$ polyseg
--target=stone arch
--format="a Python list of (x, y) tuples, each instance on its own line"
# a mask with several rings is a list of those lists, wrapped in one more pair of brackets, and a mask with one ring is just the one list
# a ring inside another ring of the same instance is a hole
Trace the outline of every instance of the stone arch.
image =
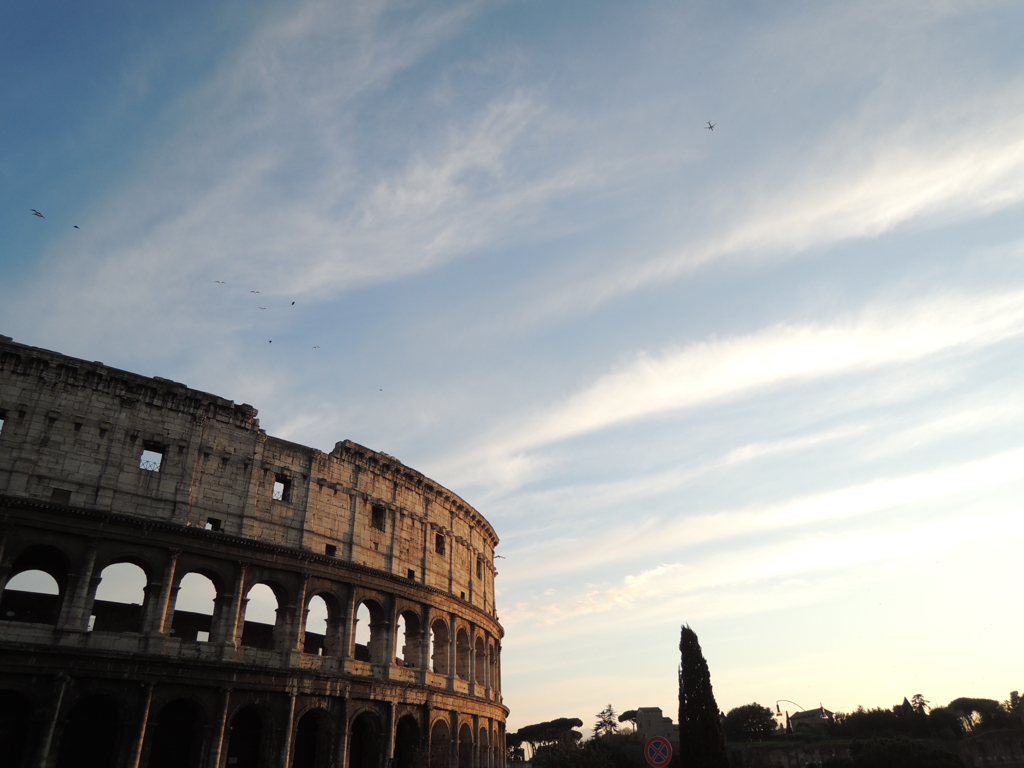
[(387, 648), (387, 627), (386, 616), (383, 606), (374, 598), (362, 598), (357, 605), (355, 619), (355, 629), (353, 633), (354, 646), (353, 651), (355, 659), (378, 664), (388, 663), (392, 654)]
[(281, 604), (280, 588), (261, 580), (247, 587), (245, 595), (242, 631), (240, 645), (272, 651), (275, 645), (275, 629), (280, 624)]
[(463, 723), (460, 727), (459, 732), (458, 755), (458, 764), (459, 768), (473, 768), (473, 761), (474, 743), (472, 730), (469, 724)]
[(144, 568), (133, 562), (125, 560), (111, 563), (100, 572), (99, 581), (93, 601), (89, 626), (94, 631), (125, 632), (138, 632), (142, 630), (143, 607), (145, 602), (149, 577)]
[(0, 690), (0, 757), (0, 764), (16, 767), (24, 765), (33, 715), (32, 701), (22, 693), (12, 690)]
[(419, 768), (421, 763), (422, 745), (419, 722), (414, 715), (408, 714), (400, 717), (396, 726), (394, 755), (395, 759), (395, 768)]
[(122, 709), (115, 697), (105, 694), (94, 694), (79, 699), (71, 708), (60, 732), (60, 744), (55, 766), (59, 768), (112, 768), (115, 764), (120, 738)]
[(237, 710), (231, 718), (227, 738), (226, 764), (232, 768), (268, 768), (269, 764), (271, 728), (267, 714), (262, 708), (255, 705), (247, 705)]
[(396, 635), (396, 643), (400, 652), (398, 658), (405, 667), (418, 667), (422, 666), (421, 660), (422, 632), (420, 617), (412, 609), (401, 611), (398, 618), (398, 627)]
[(451, 639), (447, 623), (442, 618), (437, 618), (431, 623), (430, 632), (430, 654), (431, 668), (434, 673), (447, 676), (449, 672), (449, 655)]
[(457, 631), (456, 638), (456, 674), (460, 679), (468, 680), (470, 676), (470, 646), (469, 635), (467, 631), (464, 627), (460, 627)]
[(297, 721), (293, 738), (293, 750), (291, 768), (329, 768), (333, 738), (332, 718), (324, 708), (312, 708), (305, 711)]
[(486, 725), (481, 725), (478, 736), (477, 747), (478, 754), (477, 765), (481, 768), (487, 768), (491, 765), (490, 760), (490, 742), (488, 730)]
[(218, 586), (207, 571), (194, 570), (183, 574), (177, 581), (174, 603), (171, 618), (171, 634), (185, 642), (202, 642), (211, 640), (213, 621), (217, 598), (220, 593)]
[(382, 731), (380, 717), (372, 710), (363, 710), (352, 719), (349, 729), (348, 768), (378, 768), (381, 760)]
[(449, 768), (449, 756), (451, 745), (451, 736), (449, 724), (443, 719), (438, 719), (433, 723), (430, 733), (429, 758), (429, 768)]
[(148, 754), (147, 768), (192, 768), (199, 765), (201, 758), (203, 730), (205, 718), (202, 710), (193, 700), (186, 698), (179, 698), (164, 704), (155, 713), (151, 712), (147, 726)]
[(477, 635), (474, 648), (474, 681), (477, 686), (486, 687), (488, 686), (486, 648), (484, 639), (481, 635)]
[(0, 600), (0, 619), (11, 621), (48, 624), (57, 624), (63, 602), (67, 594), (69, 559), (65, 553), (56, 547), (38, 544), (27, 547), (12, 563), (10, 574)]

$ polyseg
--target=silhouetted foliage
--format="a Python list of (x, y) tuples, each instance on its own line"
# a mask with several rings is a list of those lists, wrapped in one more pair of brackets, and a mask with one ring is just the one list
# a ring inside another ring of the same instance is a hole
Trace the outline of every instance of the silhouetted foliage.
[(949, 704), (949, 708), (959, 716), (964, 732), (977, 733), (982, 731), (1008, 727), (1014, 724), (1011, 713), (995, 700), (962, 697), (954, 700)]
[(582, 743), (568, 738), (554, 743), (539, 747), (533, 759), (533, 764), (538, 768), (618, 768), (612, 763), (610, 752), (602, 746), (603, 739), (593, 739)]
[(726, 737), (730, 741), (760, 741), (768, 738), (776, 731), (777, 725), (774, 715), (771, 710), (756, 703), (751, 703), (731, 710), (726, 714), (723, 726)]
[(703, 656), (697, 635), (685, 624), (682, 628), (680, 641), (681, 663), (679, 674), (679, 728), (680, 744), (679, 755), (681, 768), (728, 768), (728, 759), (724, 733), (718, 707), (713, 694), (708, 666)]
[(831, 759), (823, 764), (823, 768), (827, 767), (849, 766), (853, 768), (966, 768), (959, 756), (948, 750), (921, 742), (907, 739), (886, 739), (882, 738), (865, 741), (856, 741), (850, 746), (851, 761)]
[(622, 723), (626, 722), (630, 722), (635, 730), (637, 726), (636, 719), (638, 715), (638, 710), (627, 710), (618, 716), (618, 722)]
[(608, 704), (597, 716), (597, 720), (594, 727), (594, 736), (597, 737), (613, 734), (617, 732), (617, 719), (611, 704)]
[(536, 755), (542, 747), (564, 742), (577, 743), (582, 739), (582, 734), (572, 729), (582, 727), (583, 723), (579, 718), (560, 718), (550, 721), (524, 726), (514, 733), (506, 735), (506, 745), (513, 743), (520, 747), (525, 743), (530, 745), (531, 757)]

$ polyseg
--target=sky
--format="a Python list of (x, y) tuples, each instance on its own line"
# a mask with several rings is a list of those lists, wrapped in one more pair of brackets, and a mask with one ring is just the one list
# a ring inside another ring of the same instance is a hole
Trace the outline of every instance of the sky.
[(890, 706), (921, 692), (935, 706), (961, 696), (1003, 699), (1024, 684), (1021, 552), (1024, 537), (1024, 107), (1024, 5), (997, 1), (707, 2), (308, 0), (52, 3), (0, 4), (0, 332), (16, 340), (254, 404), (269, 434), (328, 451), (345, 438), (388, 453), (466, 498), (497, 530), (503, 685), (511, 729), (549, 719), (656, 706), (676, 718), (679, 626), (697, 631), (722, 710), (753, 702), (782, 708)]

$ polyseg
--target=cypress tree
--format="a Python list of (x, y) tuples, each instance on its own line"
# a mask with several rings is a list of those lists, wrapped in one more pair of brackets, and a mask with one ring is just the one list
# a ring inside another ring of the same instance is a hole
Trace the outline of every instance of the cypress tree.
[(725, 738), (718, 707), (713, 694), (708, 667), (701, 650), (697, 635), (685, 624), (682, 628), (680, 641), (681, 663), (679, 673), (679, 764), (684, 768), (728, 768), (729, 764)]

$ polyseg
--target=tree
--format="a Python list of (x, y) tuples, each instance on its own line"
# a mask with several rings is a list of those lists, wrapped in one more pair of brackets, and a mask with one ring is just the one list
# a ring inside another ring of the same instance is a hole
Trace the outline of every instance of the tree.
[(727, 750), (718, 707), (713, 694), (708, 666), (703, 656), (697, 636), (689, 626), (684, 625), (681, 630), (680, 650), (681, 662), (679, 673), (679, 711), (680, 761), (683, 768), (729, 768)]
[(597, 716), (597, 721), (594, 727), (594, 736), (599, 737), (613, 734), (617, 732), (617, 719), (611, 704), (608, 704)]
[(559, 718), (552, 721), (547, 721), (522, 727), (517, 732), (506, 737), (506, 744), (511, 737), (517, 740), (519, 745), (526, 743), (530, 745), (530, 752), (531, 758), (542, 747), (566, 741), (575, 743), (581, 740), (583, 734), (572, 729), (582, 727), (583, 723), (579, 718)]
[(619, 715), (618, 720), (619, 723), (630, 722), (633, 728), (633, 732), (635, 732), (637, 727), (636, 719), (638, 715), (638, 710), (628, 710)]
[(775, 731), (777, 727), (775, 717), (771, 710), (756, 703), (752, 703), (731, 710), (726, 714), (723, 727), (727, 738), (731, 741), (759, 741), (769, 738)]
[(929, 702), (923, 698), (922, 694), (919, 693), (912, 696), (911, 703), (915, 711), (923, 714), (926, 713), (929, 708)]

